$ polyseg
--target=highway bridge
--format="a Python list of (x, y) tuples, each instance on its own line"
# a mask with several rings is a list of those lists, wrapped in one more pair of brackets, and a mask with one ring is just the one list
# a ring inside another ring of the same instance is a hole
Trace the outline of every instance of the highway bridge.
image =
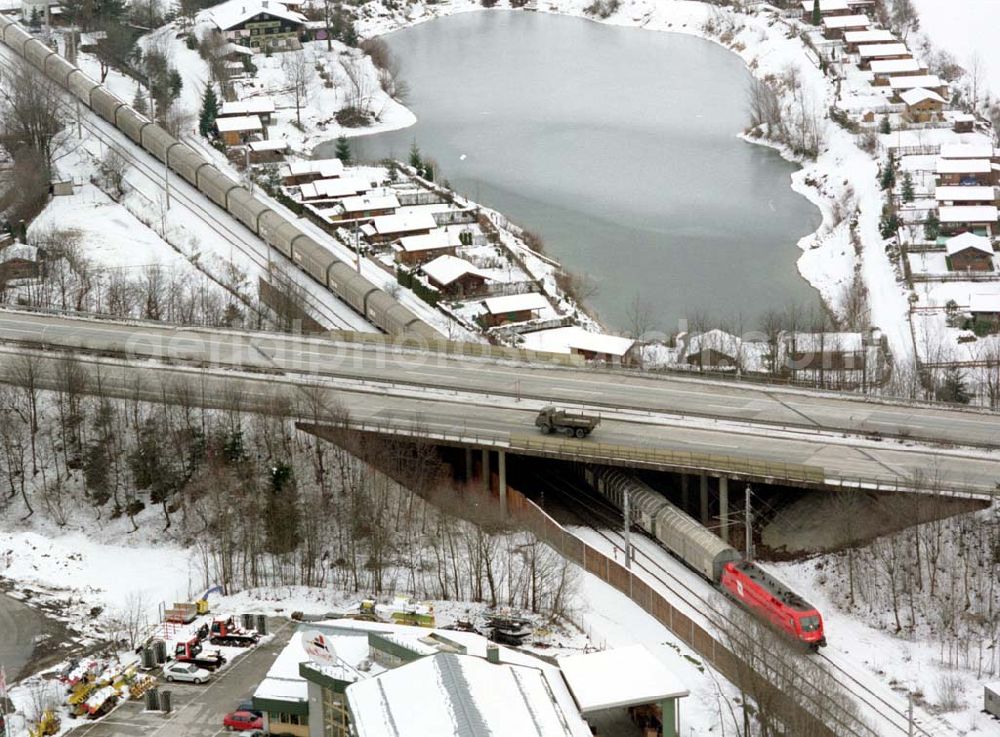
[[(214, 407), (237, 406), (247, 411), (282, 411), (313, 425), (345, 424), (352, 429), (483, 451), (485, 464), (496, 464), (503, 480), (506, 454), (538, 456), (695, 474), (700, 480), (703, 508), (708, 477), (715, 476), (724, 507), (730, 479), (818, 488), (850, 487), (991, 496), (1000, 480), (1000, 424), (997, 413), (917, 404), (900, 404), (797, 389), (585, 367), (564, 356), (545, 354), (526, 356), (510, 349), (442, 342), (431, 346), (380, 336), (333, 332), (327, 338), (178, 327), (146, 322), (119, 322), (9, 309), (0, 311), (0, 380), (17, 383), (27, 356), (37, 356), (39, 386), (58, 386), (54, 365), (71, 353), (88, 368), (90, 390), (117, 395)], [(603, 422), (590, 438), (579, 440), (539, 435), (533, 425), (534, 415), (547, 403), (599, 413)]]

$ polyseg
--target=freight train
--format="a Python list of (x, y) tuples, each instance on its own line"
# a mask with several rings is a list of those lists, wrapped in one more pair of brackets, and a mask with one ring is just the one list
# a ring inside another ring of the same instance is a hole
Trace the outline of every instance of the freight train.
[(758, 616), (789, 636), (815, 649), (826, 644), (822, 617), (816, 609), (752, 562), (745, 561), (740, 553), (635, 476), (619, 469), (588, 466), (583, 473), (587, 481), (597, 491), (620, 509), (624, 506), (624, 494), (628, 492), (633, 521), (689, 566)]
[(270, 207), (224, 173), (199, 152), (172, 137), (166, 130), (148, 119), (29, 33), (14, 21), (0, 15), (0, 37), (8, 47), (119, 130), (259, 236), (375, 325), (390, 335), (414, 335), (430, 340), (442, 339), (440, 333), (301, 230), (290, 220)]

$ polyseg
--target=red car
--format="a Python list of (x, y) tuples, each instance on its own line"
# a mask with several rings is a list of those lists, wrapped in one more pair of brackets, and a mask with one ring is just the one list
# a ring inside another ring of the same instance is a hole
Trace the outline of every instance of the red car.
[(261, 715), (247, 711), (235, 711), (228, 714), (224, 717), (223, 726), (230, 731), (240, 731), (259, 730), (263, 729), (263, 718)]

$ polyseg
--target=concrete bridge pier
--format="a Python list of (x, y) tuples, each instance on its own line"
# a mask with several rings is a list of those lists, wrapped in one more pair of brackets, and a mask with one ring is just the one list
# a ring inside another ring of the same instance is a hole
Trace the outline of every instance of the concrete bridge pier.
[(687, 512), (689, 508), (689, 475), (683, 472), (680, 477), (681, 485), (681, 509)]
[(708, 526), (709, 520), (709, 496), (708, 475), (703, 472), (700, 475), (700, 518), (703, 526)]
[(719, 479), (720, 528), (720, 536), (724, 542), (728, 543), (729, 529), (728, 494), (728, 477), (722, 475)]
[(485, 492), (489, 492), (490, 486), (490, 454), (488, 448), (483, 448), (481, 452), (482, 457), (481, 472), (482, 490)]
[(474, 472), (472, 448), (466, 447), (464, 452), (465, 460), (465, 472), (464, 479), (466, 483), (470, 483), (474, 476)]
[(507, 517), (507, 507), (508, 503), (507, 494), (506, 463), (506, 456), (504, 450), (498, 450), (498, 490), (500, 502), (500, 510), (502, 519)]

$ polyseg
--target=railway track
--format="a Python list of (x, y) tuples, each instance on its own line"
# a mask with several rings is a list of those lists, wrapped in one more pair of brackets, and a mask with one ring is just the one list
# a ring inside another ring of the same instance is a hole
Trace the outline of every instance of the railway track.
[[(263, 254), (241, 231), (246, 229), (227, 213), (221, 218), (215, 205), (207, 202), (200, 192), (194, 197), (185, 190), (191, 186), (176, 174), (172, 174), (169, 189), (170, 198), (183, 204), (186, 210), (266, 273), (271, 263), (271, 251), (281, 261), (292, 267), (288, 272), (295, 275), (300, 271), (283, 253), (261, 241), (266, 250)], [(61, 106), (85, 130), (104, 145), (119, 154), (137, 172), (152, 182), (162, 191), (168, 186), (162, 166), (153, 166), (146, 160), (147, 152), (137, 155), (132, 149), (133, 143), (123, 144), (120, 137), (124, 135), (63, 89), (57, 87)], [(310, 311), (333, 327), (354, 330), (369, 325), (359, 314), (356, 321), (349, 321), (306, 289), (305, 298)], [(0, 43), (0, 57), (9, 64), (23, 59), (4, 44)], [(342, 302), (344, 311), (354, 311)]]
[[(901, 735), (920, 737), (939, 737), (954, 733), (953, 729), (939, 720), (928, 715), (914, 722), (911, 734), (908, 712), (888, 698), (875, 692), (858, 677), (825, 653), (820, 652), (817, 657), (829, 676), (864, 709), (869, 710), (892, 731), (879, 731), (860, 723), (849, 715), (836, 719), (838, 729), (859, 737), (895, 737)], [(719, 601), (727, 599), (706, 581), (702, 591), (697, 590), (661, 563), (641, 546), (635, 545), (635, 536), (639, 535), (663, 555), (669, 555), (656, 540), (633, 526), (633, 565), (671, 594), (703, 614), (713, 627), (721, 630), (740, 626), (719, 608)], [(575, 517), (585, 526), (624, 554), (624, 534), (621, 530), (621, 512), (582, 482), (578, 484), (546, 474), (538, 474), (537, 479), (561, 502), (560, 506)], [(814, 692), (801, 694), (812, 702), (828, 704), (829, 709), (842, 710), (828, 694), (814, 687)]]

